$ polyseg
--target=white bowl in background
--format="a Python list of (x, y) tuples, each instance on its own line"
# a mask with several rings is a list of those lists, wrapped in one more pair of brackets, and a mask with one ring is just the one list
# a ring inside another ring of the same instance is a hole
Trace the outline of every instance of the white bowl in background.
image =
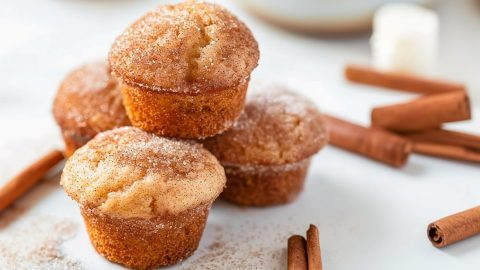
[(432, 0), (405, 0), (401, 1), (383, 0), (239, 0), (248, 10), (263, 19), (286, 28), (308, 33), (329, 34), (346, 34), (366, 31), (370, 30), (372, 18), (373, 14), (378, 7), (384, 4), (394, 2), (406, 2), (424, 5), (430, 3)]

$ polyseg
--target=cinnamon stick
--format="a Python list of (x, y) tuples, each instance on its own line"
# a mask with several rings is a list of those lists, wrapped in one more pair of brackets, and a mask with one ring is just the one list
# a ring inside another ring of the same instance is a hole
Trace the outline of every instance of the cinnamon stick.
[(431, 156), (444, 158), (457, 160), (464, 161), (480, 163), (480, 151), (477, 151), (463, 147), (459, 146), (442, 144), (437, 143), (417, 142), (413, 142), (413, 152), (417, 153)]
[(53, 167), (65, 158), (60, 150), (53, 150), (26, 168), (20, 173), (8, 181), (4, 186), (0, 187), (0, 212), (7, 208), (7, 207), (23, 194), (31, 188)]
[(288, 270), (306, 270), (308, 269), (307, 265), (307, 261), (306, 242), (305, 238), (299, 235), (292, 235), (288, 240)]
[(312, 223), (307, 231), (307, 249), (308, 269), (311, 270), (322, 270), (321, 253), (320, 249), (319, 234), (317, 227), (314, 225)]
[(428, 237), (434, 246), (439, 248), (444, 247), (462, 240), (480, 233), (480, 205), (462, 212), (438, 220), (428, 225), (427, 231)]
[(480, 136), (460, 132), (441, 129), (434, 129), (412, 133), (407, 133), (403, 135), (414, 142), (439, 143), (440, 144), (454, 145), (473, 149), (474, 150), (480, 151)]
[(384, 130), (372, 127), (366, 128), (332, 116), (326, 115), (327, 125), (329, 126), (330, 144), (384, 163), (396, 167), (400, 167), (405, 164), (411, 151), (411, 143), (406, 139)]
[(460, 91), (466, 91), (464, 85), (458, 83), (420, 77), (414, 75), (393, 73), (389, 72), (381, 71), (369, 67), (353, 65), (347, 65), (345, 69), (345, 75), (348, 80), (355, 82), (377, 86), (399, 90), (427, 95), (451, 92)]
[(394, 131), (407, 132), (432, 129), (437, 128), (444, 123), (471, 119), (469, 99), (466, 93), (462, 92), (449, 93), (422, 97), (409, 102), (382, 107), (374, 108), (371, 115), (372, 124), (381, 127)]

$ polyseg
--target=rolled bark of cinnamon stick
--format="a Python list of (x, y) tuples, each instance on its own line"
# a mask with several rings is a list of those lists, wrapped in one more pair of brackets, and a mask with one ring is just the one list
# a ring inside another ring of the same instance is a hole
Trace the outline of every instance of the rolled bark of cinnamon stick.
[(0, 212), (7, 208), (7, 207), (22, 195), (36, 184), (49, 170), (57, 164), (64, 159), (63, 153), (58, 150), (54, 150), (45, 155), (25, 169), (20, 173), (11, 179), (4, 185), (0, 189)]
[(437, 143), (441, 144), (454, 145), (469, 148), (480, 151), (480, 136), (454, 131), (439, 129), (434, 129), (412, 133), (408, 133), (404, 134), (404, 136), (415, 142)]
[(437, 128), (444, 123), (471, 119), (470, 102), (467, 94), (463, 92), (450, 93), (421, 97), (409, 102), (382, 107), (373, 108), (371, 116), (372, 124), (384, 128), (395, 131), (403, 132), (407, 132), (425, 130)]
[(405, 74), (400, 74), (381, 71), (368, 67), (353, 65), (347, 65), (345, 68), (345, 75), (348, 80), (355, 82), (382, 87), (416, 93), (424, 94), (428, 95), (435, 94), (459, 91), (466, 91), (464, 85), (462, 84), (426, 78)]
[(321, 254), (319, 236), (319, 232), (317, 227), (314, 225), (312, 223), (307, 231), (307, 251), (308, 269), (311, 270), (321, 270), (324, 268), (322, 267)]
[(413, 142), (413, 152), (417, 153), (431, 156), (444, 158), (471, 162), (480, 163), (480, 151), (473, 150), (460, 146), (441, 144), (437, 143), (417, 142)]
[(439, 248), (444, 247), (462, 240), (480, 233), (480, 205), (462, 212), (438, 220), (428, 225), (427, 231), (428, 237), (434, 246)]
[(328, 115), (326, 115), (325, 118), (329, 128), (330, 144), (344, 149), (370, 158), (395, 167), (400, 167), (405, 164), (411, 152), (411, 143), (406, 139), (384, 130), (374, 127), (366, 128), (356, 124)]
[(288, 270), (307, 270), (308, 268), (307, 263), (307, 259), (306, 242), (305, 238), (299, 235), (292, 235), (288, 240)]

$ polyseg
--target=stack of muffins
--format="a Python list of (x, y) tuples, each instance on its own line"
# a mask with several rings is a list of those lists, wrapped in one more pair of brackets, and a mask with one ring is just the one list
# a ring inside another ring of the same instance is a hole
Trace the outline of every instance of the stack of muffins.
[(327, 143), (325, 124), (321, 114), (311, 102), (278, 86), (269, 85), (246, 96), (251, 71), (257, 66), (259, 55), (258, 46), (250, 30), (232, 14), (218, 5), (194, 2), (187, 2), (182, 4), (162, 6), (140, 18), (118, 37), (110, 50), (109, 63), (97, 62), (84, 66), (70, 74), (61, 85), (54, 103), (53, 111), (64, 137), (68, 159), (63, 172), (61, 182), (66, 192), (79, 204), (91, 242), (98, 252), (111, 261), (136, 269), (147, 269), (176, 263), (192, 254), (198, 246), (213, 201), (221, 194), (227, 200), (240, 205), (267, 206), (290, 202), (301, 192), (311, 157)]

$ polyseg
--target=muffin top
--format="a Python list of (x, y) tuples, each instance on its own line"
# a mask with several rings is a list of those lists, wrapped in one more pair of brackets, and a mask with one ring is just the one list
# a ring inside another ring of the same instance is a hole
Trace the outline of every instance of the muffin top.
[(247, 97), (247, 101), (244, 111), (234, 126), (224, 133), (205, 140), (203, 145), (212, 152), (220, 161), (224, 165), (275, 165), (296, 162), (311, 156), (321, 149), (327, 142), (326, 124), (321, 114), (313, 103), (304, 98), (277, 85), (268, 85), (257, 91), (252, 91)]
[(57, 92), (53, 105), (53, 113), (56, 120), (63, 132), (71, 135), (82, 136), (88, 138), (92, 138), (99, 132), (130, 124), (122, 102), (122, 97), (117, 82), (110, 74), (111, 73), (106, 61), (97, 61), (82, 66), (70, 73), (61, 84)]
[(124, 83), (133, 86), (161, 91), (192, 93), (219, 90), (235, 86), (248, 81), (251, 72), (257, 65), (259, 56), (258, 45), (251, 32), (244, 23), (228, 11), (218, 5), (200, 2), (190, 1), (174, 5), (163, 5), (143, 16), (129, 27), (116, 40), (112, 46), (109, 59), (113, 72)]
[(168, 213), (175, 214), (213, 201), (224, 188), (226, 180), (223, 168), (218, 162), (215, 157), (196, 142), (171, 139), (156, 136), (133, 127), (123, 127), (101, 133), (74, 153), (66, 163), (61, 179), (61, 183), (67, 193), (83, 207), (90, 209), (97, 209), (110, 216), (126, 218), (149, 218)]

